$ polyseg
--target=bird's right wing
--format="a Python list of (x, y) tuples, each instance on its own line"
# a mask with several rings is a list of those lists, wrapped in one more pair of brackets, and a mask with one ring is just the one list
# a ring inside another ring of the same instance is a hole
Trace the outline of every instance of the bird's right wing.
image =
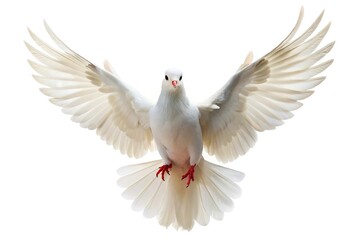
[(50, 97), (50, 101), (54, 104), (61, 107), (64, 113), (72, 115), (72, 120), (79, 123), (82, 127), (97, 130), (97, 134), (109, 144), (113, 145), (115, 149), (119, 149), (123, 154), (127, 154), (130, 157), (141, 157), (149, 151), (154, 149), (153, 138), (149, 123), (149, 118), (148, 113), (151, 106), (143, 97), (134, 90), (125, 85), (113, 72), (110, 66), (105, 62), (105, 67), (108, 71), (104, 70), (88, 61), (67, 47), (53, 32), (45, 22), (45, 28), (52, 39), (61, 50), (54, 49), (43, 41), (29, 30), (31, 36), (34, 41), (43, 51), (41, 51), (26, 43), (29, 50), (41, 64), (29, 60), (30, 66), (40, 75), (34, 75), (35, 80), (47, 87), (39, 89), (45, 94)]

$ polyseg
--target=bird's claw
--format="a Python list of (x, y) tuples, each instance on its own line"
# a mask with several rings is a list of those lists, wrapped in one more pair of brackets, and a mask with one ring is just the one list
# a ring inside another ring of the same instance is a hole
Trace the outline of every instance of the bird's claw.
[(160, 173), (161, 173), (162, 180), (165, 181), (165, 172), (169, 175), (170, 175), (169, 170), (171, 170), (172, 166), (172, 164), (166, 165), (166, 164), (160, 167), (159, 168), (159, 169), (156, 174), (156, 176), (157, 178)]
[(185, 179), (186, 177), (187, 179), (186, 188), (188, 188), (192, 180), (193, 182), (194, 180), (194, 175), (196, 163), (195, 165), (191, 165), (187, 173), (182, 176), (181, 180)]

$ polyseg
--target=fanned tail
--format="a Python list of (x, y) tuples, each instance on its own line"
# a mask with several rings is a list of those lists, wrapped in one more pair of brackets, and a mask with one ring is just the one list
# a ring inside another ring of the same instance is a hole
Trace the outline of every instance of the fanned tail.
[(181, 181), (181, 177), (185, 170), (173, 165), (169, 176), (163, 182), (161, 178), (156, 178), (155, 174), (159, 167), (163, 164), (162, 160), (149, 162), (126, 166), (119, 169), (118, 172), (121, 177), (118, 181), (118, 185), (127, 189), (123, 192), (123, 196), (127, 199), (133, 200), (132, 209), (139, 211), (143, 211), (143, 215), (148, 218), (157, 217), (160, 224), (167, 227), (171, 225), (177, 229), (191, 230), (195, 221), (202, 225), (207, 225), (211, 217), (217, 220), (221, 220), (224, 216), (224, 212), (232, 211), (233, 203), (232, 199), (239, 197), (241, 193), (241, 188), (235, 183), (240, 181), (245, 177), (243, 173), (211, 163), (203, 159), (195, 168), (195, 181), (191, 182), (190, 186), (186, 189), (186, 181)]

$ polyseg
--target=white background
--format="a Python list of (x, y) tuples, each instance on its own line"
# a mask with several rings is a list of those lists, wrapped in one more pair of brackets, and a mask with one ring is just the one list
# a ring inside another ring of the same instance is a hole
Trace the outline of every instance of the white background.
[[(234, 239), (360, 239), (360, 214), (359, 99), (359, 18), (358, 9), (348, 1), (316, 1), (312, 0), (280, 1), (129, 1), (63, 1), (12, 1), (0, 6), (1, 111), (0, 190), (0, 239), (8, 240), (17, 239), (134, 239), (138, 238), (185, 239), (220, 239), (227, 237)], [(334, 58), (335, 62), (325, 73), (329, 78), (316, 88), (315, 94), (304, 102), (304, 106), (295, 112), (295, 117), (276, 130), (259, 134), (258, 144), (248, 154), (227, 166), (243, 171), (247, 176), (241, 184), (243, 196), (235, 201), (235, 209), (220, 222), (212, 220), (206, 228), (196, 225), (190, 233), (161, 227), (155, 219), (146, 219), (130, 209), (130, 202), (121, 197), (121, 190), (116, 185), (116, 169), (123, 165), (153, 159), (153, 155), (140, 160), (130, 160), (102, 142), (95, 133), (81, 128), (74, 123), (37, 90), (39, 86), (31, 77), (32, 71), (26, 61), (30, 56), (22, 41), (31, 40), (25, 27), (31, 27), (40, 37), (48, 39), (41, 20), (46, 19), (55, 32), (73, 49), (96, 64), (101, 64), (107, 57), (123, 79), (150, 98), (157, 99), (164, 70), (174, 65), (183, 69), (188, 95), (194, 99), (205, 99), (226, 81), (242, 62), (248, 51), (253, 50), (256, 59), (277, 45), (289, 32), (296, 22), (301, 4), (306, 8), (303, 29), (326, 7), (323, 25), (329, 21), (333, 23), (324, 43), (336, 40), (336, 46), (327, 58)]]

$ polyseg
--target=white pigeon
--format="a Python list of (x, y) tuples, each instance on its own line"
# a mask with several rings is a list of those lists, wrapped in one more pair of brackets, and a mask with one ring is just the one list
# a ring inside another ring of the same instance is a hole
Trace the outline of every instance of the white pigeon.
[(231, 210), (233, 206), (232, 199), (238, 197), (241, 191), (238, 185), (234, 183), (243, 179), (244, 175), (237, 171), (213, 164), (205, 160), (202, 155), (204, 146), (208, 154), (215, 155), (218, 160), (225, 162), (231, 161), (246, 153), (255, 144), (258, 132), (275, 128), (293, 116), (292, 111), (298, 109), (302, 104), (298, 101), (309, 97), (312, 93), (311, 89), (323, 81), (325, 77), (315, 77), (331, 64), (332, 60), (317, 64), (333, 47), (333, 42), (318, 50), (316, 49), (329, 29), (330, 23), (316, 34), (312, 35), (320, 23), (323, 13), (314, 22), (302, 35), (293, 40), (303, 18), (303, 9), (301, 9), (298, 21), (289, 35), (273, 50), (252, 64), (252, 53), (225, 85), (201, 106), (192, 105), (186, 96), (182, 71), (175, 69), (167, 70), (162, 81), (162, 89), (156, 105), (149, 104), (142, 96), (119, 79), (107, 61), (103, 69), (93, 64), (70, 49), (55, 35), (45, 22), (45, 28), (52, 39), (60, 49), (56, 50), (44, 42), (29, 30), (31, 36), (42, 52), (26, 43), (29, 50), (41, 64), (29, 61), (34, 70), (39, 74), (33, 77), (47, 88), (40, 88), (44, 94), (51, 97), (50, 101), (61, 107), (64, 113), (72, 115), (72, 120), (79, 123), (83, 127), (96, 131), (106, 142), (130, 157), (140, 158), (156, 147), (162, 159), (121, 168), (118, 172), (121, 176), (117, 184), (126, 188), (123, 197), (133, 200), (132, 208), (143, 211), (145, 217), (157, 217), (161, 225), (190, 230), (196, 221), (201, 225), (207, 225), (211, 217), (218, 220), (222, 219), (225, 211)]

